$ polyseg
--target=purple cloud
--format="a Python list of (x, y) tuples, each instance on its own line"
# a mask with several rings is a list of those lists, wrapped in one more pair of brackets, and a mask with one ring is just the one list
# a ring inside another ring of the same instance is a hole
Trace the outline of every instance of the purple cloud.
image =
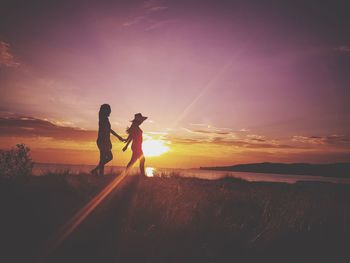
[(0, 41), (0, 66), (13, 67), (17, 67), (21, 65), (12, 53), (10, 49), (10, 44), (7, 43), (3, 41)]

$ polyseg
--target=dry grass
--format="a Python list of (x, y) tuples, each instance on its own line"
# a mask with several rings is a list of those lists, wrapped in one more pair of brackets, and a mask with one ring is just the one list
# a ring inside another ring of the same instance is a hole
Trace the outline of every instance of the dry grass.
[[(328, 256), (334, 259), (346, 253), (346, 245), (350, 241), (348, 237), (350, 232), (350, 194), (348, 186), (317, 183), (299, 183), (294, 185), (267, 183), (250, 183), (240, 180), (227, 178), (222, 180), (212, 181), (193, 179), (171, 178), (167, 179), (154, 178), (141, 180), (135, 193), (135, 197), (129, 212), (125, 231), (132, 234), (126, 237), (127, 247), (135, 247), (133, 241), (137, 244), (140, 236), (144, 237), (145, 251), (156, 251), (158, 246), (169, 249), (168, 254), (173, 252), (175, 259), (185, 260), (189, 252), (185, 249), (190, 247), (195, 259), (205, 260), (221, 260), (225, 258), (248, 257), (254, 255), (264, 255), (278, 258), (286, 254), (292, 254), (291, 258), (299, 258), (305, 256), (311, 256), (320, 260)], [(170, 246), (162, 246), (163, 242), (167, 242)], [(169, 237), (173, 242), (168, 243)], [(139, 224), (141, 217), (143, 224)]]
[[(228, 178), (212, 181), (174, 176), (144, 178), (135, 176), (127, 178), (121, 187), (108, 198), (52, 258), (52, 262), (138, 262), (145, 259), (149, 262), (221, 262), (242, 259), (246, 261), (255, 261), (263, 258), (278, 262), (315, 261), (323, 261), (342, 262), (341, 258), (349, 258), (347, 246), (350, 240), (350, 186), (320, 183), (298, 183), (294, 185), (275, 183), (250, 183), (243, 180)], [(103, 188), (114, 176), (95, 177), (88, 175), (71, 175), (67, 172), (62, 174), (50, 174), (40, 177), (31, 177), (18, 180), (2, 181), (0, 185), (2, 211), (1, 224), (2, 229), (1, 246), (6, 248), (7, 256), (20, 250), (20, 257), (30, 258), (43, 242), (79, 208)]]

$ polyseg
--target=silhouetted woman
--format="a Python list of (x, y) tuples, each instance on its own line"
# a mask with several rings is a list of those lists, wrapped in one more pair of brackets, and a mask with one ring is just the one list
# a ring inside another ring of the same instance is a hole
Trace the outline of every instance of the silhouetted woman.
[(131, 149), (132, 151), (132, 156), (126, 168), (130, 168), (138, 159), (140, 162), (140, 169), (141, 175), (145, 175), (144, 164), (145, 164), (145, 160), (142, 149), (142, 133), (143, 133), (139, 126), (148, 118), (141, 115), (143, 114), (139, 113), (138, 113), (134, 115), (134, 120), (132, 120), (132, 126), (126, 130), (129, 135), (126, 141), (127, 143), (123, 149), (124, 152), (128, 147), (131, 141), (132, 143)]
[(104, 104), (100, 106), (99, 115), (99, 128), (98, 132), (97, 145), (99, 149), (100, 153), (100, 160), (98, 165), (91, 172), (92, 174), (97, 175), (104, 175), (104, 167), (107, 163), (113, 159), (112, 148), (110, 137), (110, 132), (115, 136), (121, 141), (125, 142), (126, 140), (124, 139), (111, 129), (111, 126), (108, 118), (111, 112), (111, 108), (109, 104)]

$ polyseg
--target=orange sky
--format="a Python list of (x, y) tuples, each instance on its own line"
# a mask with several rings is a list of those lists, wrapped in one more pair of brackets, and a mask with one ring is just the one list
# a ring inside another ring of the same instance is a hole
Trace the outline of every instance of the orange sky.
[[(160, 141), (170, 150), (159, 156), (146, 157), (148, 166), (161, 167), (176, 167), (181, 168), (205, 166), (213, 166), (266, 161), (279, 162), (346, 162), (349, 156), (346, 138), (344, 136), (334, 135), (326, 137), (315, 137), (295, 136), (281, 140), (272, 139), (262, 135), (257, 135), (245, 129), (235, 131), (228, 128), (221, 128), (199, 124), (191, 124), (188, 128), (172, 129), (168, 128), (163, 131), (150, 131), (154, 124), (154, 120), (144, 122), (144, 141)], [(69, 126), (64, 126), (60, 123), (26, 117), (0, 117), (1, 148), (8, 148), (18, 143), (24, 143), (32, 149), (32, 157), (36, 162), (86, 164), (95, 164), (98, 159), (98, 150), (95, 143), (97, 130), (86, 130)], [(123, 144), (112, 136), (114, 159), (110, 165), (124, 166), (130, 158), (130, 150), (125, 153), (121, 151)], [(115, 130), (125, 137), (125, 131), (116, 125)]]

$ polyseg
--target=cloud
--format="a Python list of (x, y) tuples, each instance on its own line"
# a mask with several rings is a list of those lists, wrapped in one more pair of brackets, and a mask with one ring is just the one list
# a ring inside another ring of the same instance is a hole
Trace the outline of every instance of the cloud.
[(300, 146), (298, 147), (294, 146), (288, 142), (283, 143), (278, 140), (266, 138), (265, 136), (255, 134), (251, 134), (245, 129), (243, 133), (239, 130), (235, 131), (229, 128), (222, 128), (216, 127), (206, 124), (199, 123), (191, 124), (195, 128), (182, 128), (182, 130), (186, 132), (182, 137), (177, 134), (169, 139), (175, 143), (186, 144), (211, 144), (228, 146), (233, 147), (254, 149), (289, 149), (293, 148), (305, 149), (305, 146)]
[(147, 132), (147, 134), (156, 135), (166, 135), (169, 133), (167, 132), (157, 132), (153, 131), (151, 132)]
[(183, 128), (187, 131), (191, 133), (195, 133), (207, 135), (230, 135), (230, 134), (234, 135), (231, 128), (225, 128), (215, 127), (209, 124), (200, 124), (196, 123), (194, 124), (189, 124), (192, 126), (199, 127), (194, 129), (190, 128), (191, 129)]
[(16, 59), (14, 55), (11, 53), (9, 44), (3, 41), (0, 41), (0, 66), (13, 67), (18, 67), (20, 64)]
[(146, 19), (146, 16), (139, 16), (132, 18), (122, 24), (125, 28), (126, 27), (132, 26), (138, 24), (143, 20)]
[(148, 0), (150, 1), (145, 1), (141, 7), (141, 9), (136, 12), (127, 19), (122, 25), (124, 27), (129, 27), (141, 24), (145, 26), (145, 31), (150, 31), (161, 27), (174, 21), (176, 20), (171, 19), (160, 19), (155, 16), (165, 10), (169, 8), (163, 4), (163, 1), (157, 0)]
[(96, 131), (91, 131), (79, 129), (75, 127), (60, 126), (49, 121), (30, 117), (24, 117), (0, 117), (0, 137), (43, 137), (58, 140), (88, 141), (93, 141), (96, 139), (97, 133)]
[(214, 131), (204, 130), (196, 129), (198, 130), (191, 130), (191, 132), (197, 133), (210, 134), (225, 135), (227, 135), (231, 133), (227, 131), (222, 131), (218, 130)]
[(197, 126), (206, 127), (210, 127), (211, 125), (204, 123), (190, 123), (191, 126)]
[(256, 135), (252, 134), (247, 134), (245, 133), (251, 131), (247, 129), (233, 130), (230, 128), (213, 127), (213, 126), (206, 124), (190, 124), (193, 126), (198, 126), (199, 128), (192, 129), (184, 128), (187, 131), (191, 133), (205, 134), (210, 135), (231, 135), (232, 137), (243, 136), (242, 133), (246, 134), (245, 136), (251, 139), (252, 140), (263, 142), (264, 140), (263, 136)]
[(157, 22), (152, 23), (150, 26), (145, 29), (145, 31), (149, 31), (159, 28), (163, 27), (163, 26), (177, 21), (174, 19), (167, 19), (169, 20), (164, 20)]
[(263, 136), (258, 135), (254, 134), (249, 134), (246, 136), (249, 140), (259, 142), (264, 142), (266, 141)]
[(332, 134), (334, 135), (322, 136), (294, 136), (292, 137), (292, 141), (301, 143), (305, 144), (322, 145), (350, 145), (350, 136), (346, 135), (342, 135)]
[[(344, 135), (339, 135), (335, 134), (326, 136), (293, 136), (291, 140), (292, 144), (266, 138), (260, 135), (252, 134), (247, 134), (234, 136), (234, 133), (227, 131), (222, 131), (216, 128), (213, 130), (204, 130), (200, 129), (194, 130), (187, 130), (189, 133), (181, 135), (167, 132), (153, 132), (145, 133), (145, 135), (158, 136), (175, 144), (191, 145), (200, 144), (218, 145), (246, 149), (311, 149), (319, 145), (329, 145), (345, 147), (349, 147), (350, 143), (350, 136)], [(72, 123), (68, 122), (51, 121), (44, 119), (35, 118), (26, 116), (10, 115), (0, 114), (0, 138), (12, 137), (29, 138), (46, 138), (48, 142), (53, 140), (62, 141), (89, 142), (95, 141), (97, 136), (97, 132), (90, 130), (84, 130), (74, 127)], [(199, 138), (196, 134), (202, 135)]]
[(254, 139), (247, 138), (237, 139), (231, 137), (225, 136), (218, 136), (210, 138), (205, 139), (195, 138), (182, 138), (175, 136), (167, 136), (167, 139), (174, 143), (191, 145), (194, 144), (207, 144), (220, 145), (234, 147), (254, 149), (286, 149), (297, 148), (291, 145), (281, 144), (274, 140), (269, 141), (265, 141), (262, 144), (261, 141), (257, 141)]
[(325, 138), (326, 143), (331, 144), (345, 144), (350, 145), (350, 136), (342, 135), (336, 135), (337, 134), (333, 135), (327, 136)]
[(348, 45), (341, 45), (343, 46), (339, 46), (335, 48), (336, 51), (343, 52), (350, 52), (350, 46)]
[(230, 146), (246, 148), (267, 149), (276, 149), (295, 148), (294, 146), (283, 144), (279, 144), (279, 143), (275, 141), (271, 141), (267, 142), (268, 141), (263, 140), (264, 143), (259, 143), (262, 141), (259, 141), (255, 142), (255, 140), (247, 139), (246, 140), (242, 139), (230, 139), (219, 137), (215, 137), (211, 142), (215, 144)]
[(174, 136), (167, 136), (166, 138), (173, 143), (179, 144), (183, 144), (188, 145), (204, 143), (203, 140), (188, 138), (182, 138)]
[(312, 144), (324, 144), (322, 137), (314, 136), (306, 137), (308, 136), (293, 136), (292, 139), (292, 141), (301, 143)]
[(167, 9), (168, 7), (164, 5), (163, 4), (164, 1), (158, 0), (148, 0), (143, 3), (143, 7), (146, 12), (150, 13), (157, 12)]

